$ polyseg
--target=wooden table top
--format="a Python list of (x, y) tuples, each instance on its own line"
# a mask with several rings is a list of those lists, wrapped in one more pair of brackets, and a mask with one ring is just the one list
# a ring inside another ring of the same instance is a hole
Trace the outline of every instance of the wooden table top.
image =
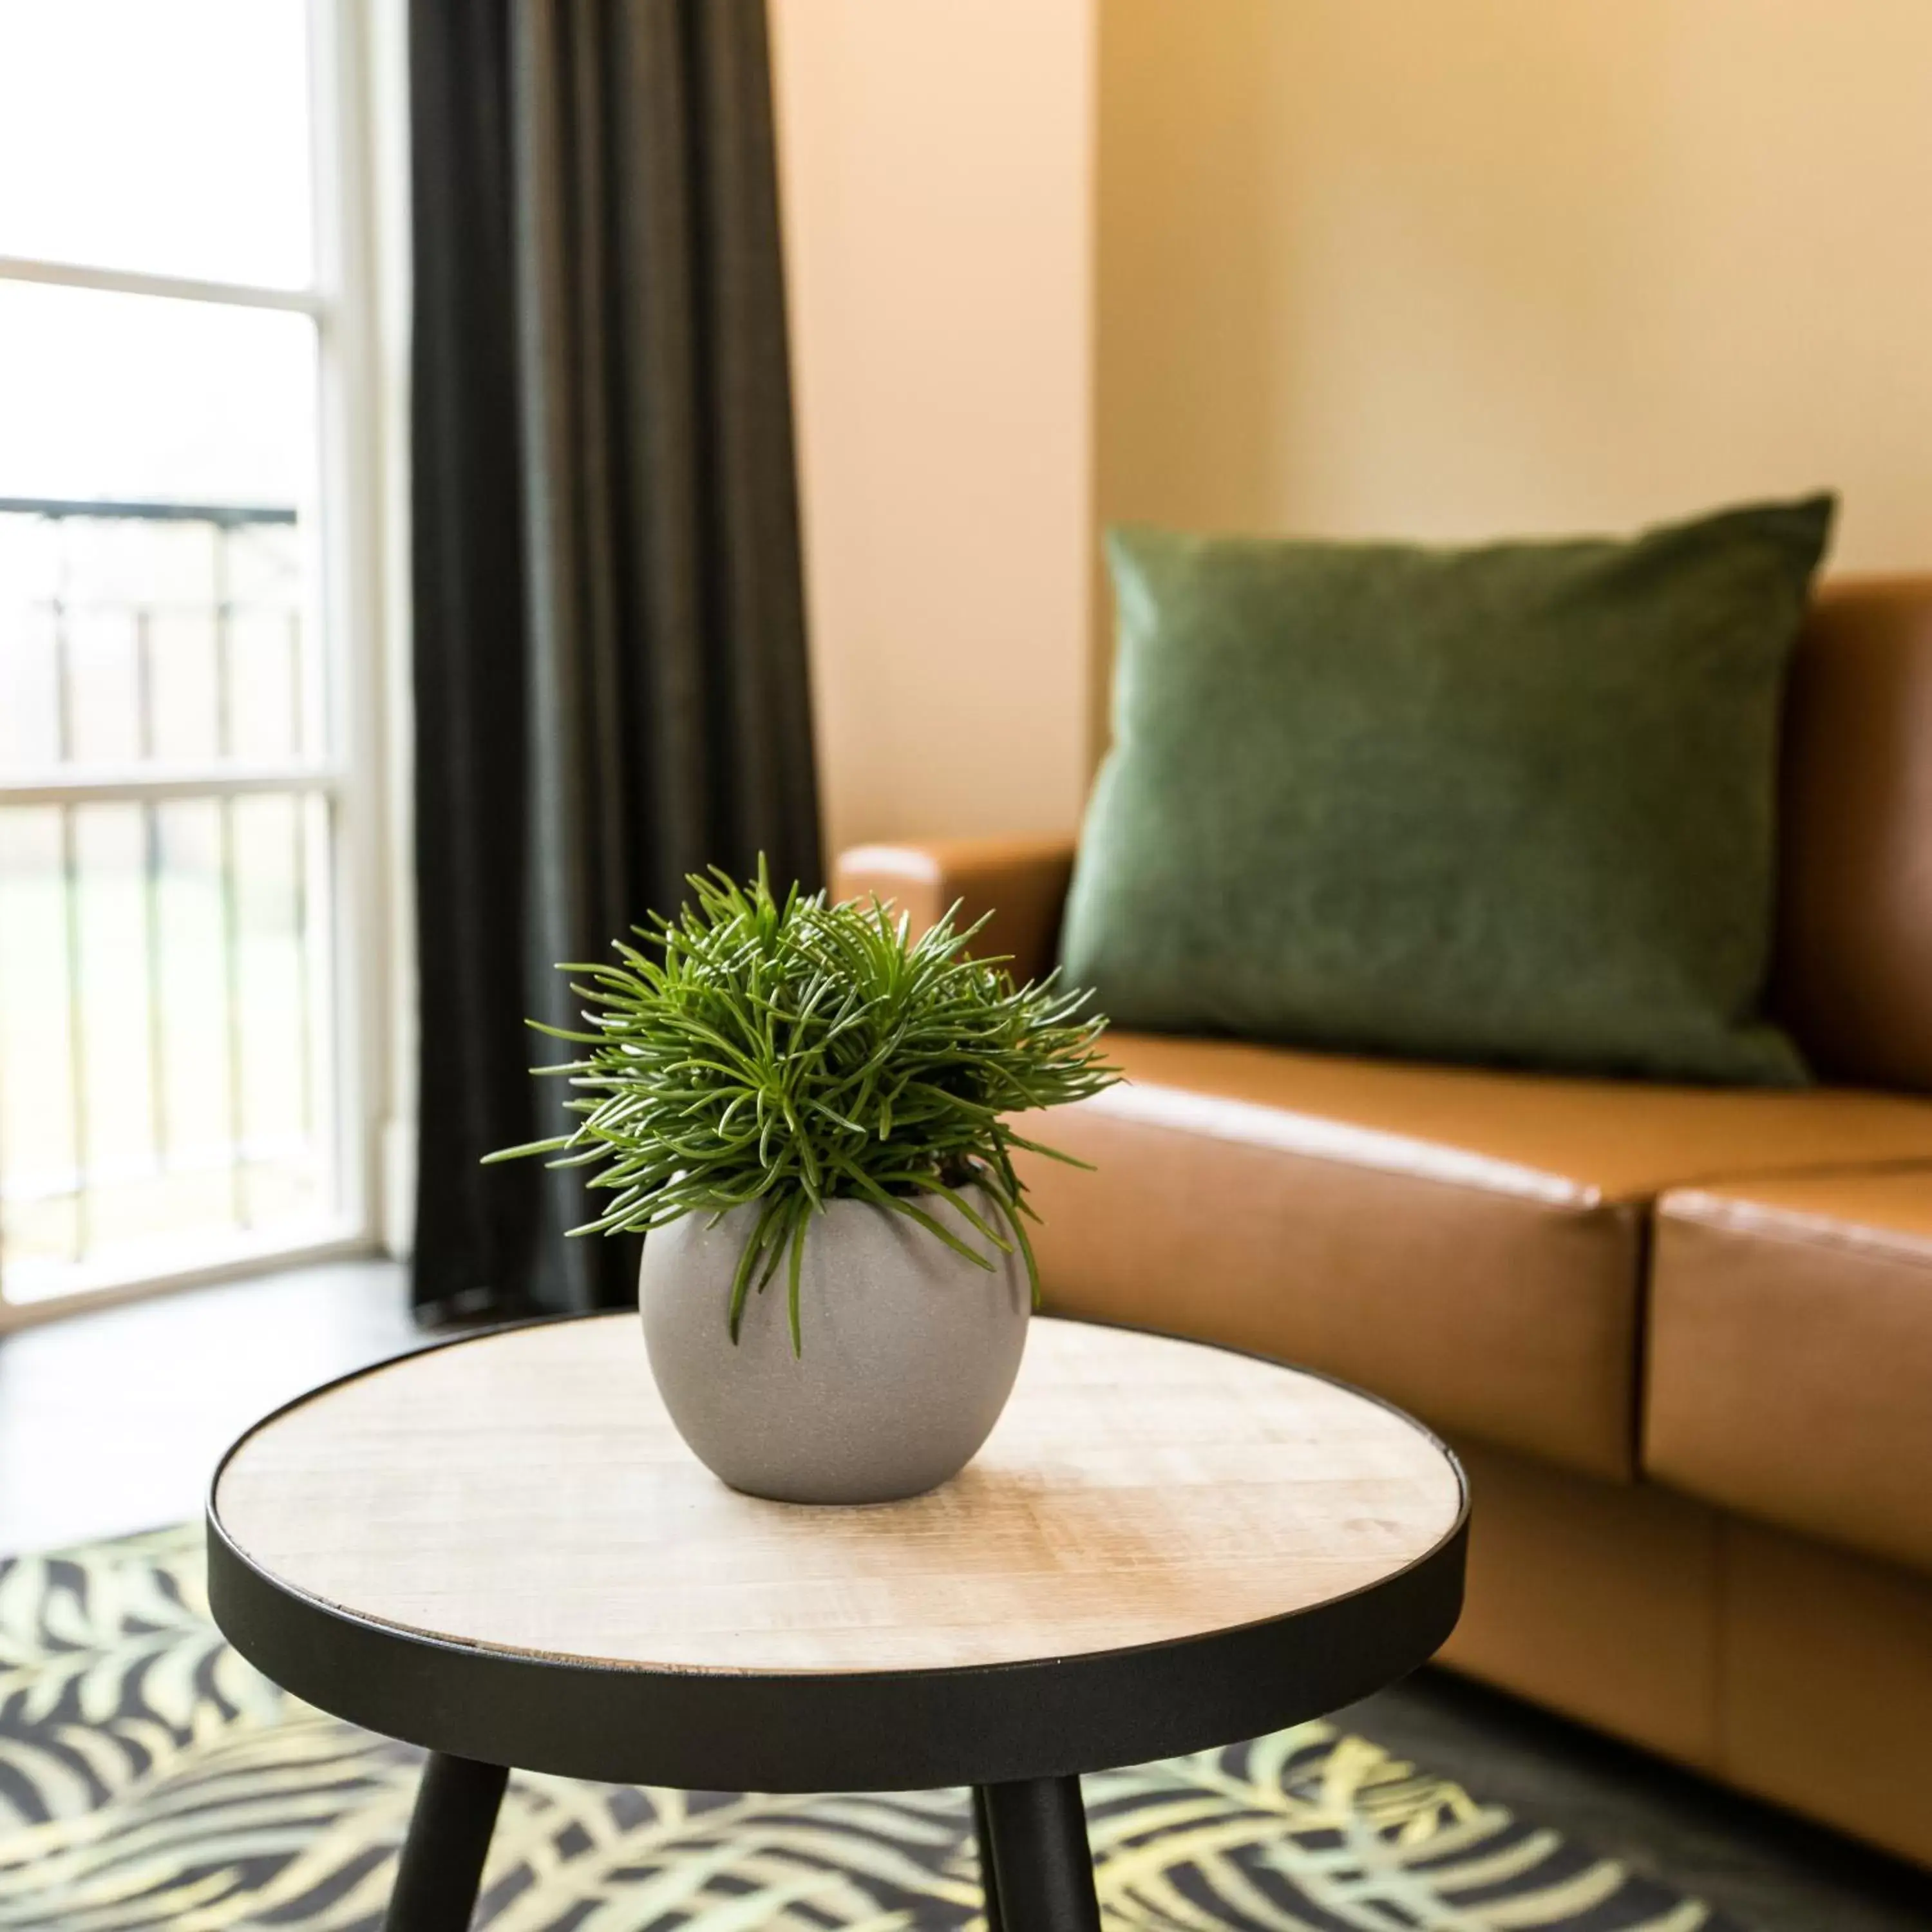
[(700, 1672), (881, 1672), (992, 1665), (1169, 1643), (1308, 1609), (1380, 1582), (1428, 1556), (1454, 1532), (1463, 1507), (1460, 1473), (1438, 1443), (1395, 1411), (1316, 1377), (1206, 1346), (1048, 1318), (1035, 1321), (1012, 1400), (984, 1450), (961, 1476), (923, 1498), (869, 1508), (810, 1508), (755, 1499), (726, 1489), (682, 1445), (658, 1398), (634, 1313), (506, 1330), (412, 1355), (325, 1389), (261, 1424), (232, 1450), (218, 1478), (212, 1513), (243, 1558), (281, 1585), (326, 1604), (407, 1631), (522, 1655)]

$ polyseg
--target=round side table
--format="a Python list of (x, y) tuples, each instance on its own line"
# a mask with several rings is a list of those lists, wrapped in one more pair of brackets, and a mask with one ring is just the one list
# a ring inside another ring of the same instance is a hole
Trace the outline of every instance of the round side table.
[(1037, 1320), (1011, 1404), (982, 1454), (959, 1478), (921, 1498), (866, 1508), (812, 1508), (758, 1500), (725, 1489), (683, 1448), (657, 1398), (634, 1316), (614, 1314), (507, 1328), (430, 1348), (329, 1384), (266, 1418), (232, 1447), (215, 1474), (208, 1510), (211, 1605), (236, 1648), (299, 1698), (430, 1752), (389, 1910), (389, 1932), (458, 1932), (469, 1923), (508, 1768), (690, 1789), (788, 1792), (971, 1786), (992, 1932), (1073, 1932), (1099, 1925), (1078, 1775), (1241, 1740), (1334, 1709), (1424, 1661), (1450, 1631), (1460, 1608), (1467, 1508), (1462, 1472), (1443, 1445), (1396, 1409), (1326, 1379), (1219, 1348), (1082, 1323)]

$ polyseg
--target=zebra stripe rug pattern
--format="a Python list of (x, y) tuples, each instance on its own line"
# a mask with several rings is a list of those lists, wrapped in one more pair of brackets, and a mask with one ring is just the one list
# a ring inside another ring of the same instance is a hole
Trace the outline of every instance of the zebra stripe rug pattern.
[[(408, 1819), (420, 1754), (304, 1707), (263, 1679), (224, 1644), (206, 1616), (200, 1528), (190, 1526), (0, 1564), (0, 1932), (376, 1932)], [(1715, 1912), (1321, 1722), (1246, 1744), (1084, 1780), (1104, 1918), (1109, 1932), (1738, 1932)], [(782, 1797), (606, 1786), (520, 1773), (510, 1781), (476, 1923), (494, 1932), (918, 1932), (985, 1924), (963, 1792)]]

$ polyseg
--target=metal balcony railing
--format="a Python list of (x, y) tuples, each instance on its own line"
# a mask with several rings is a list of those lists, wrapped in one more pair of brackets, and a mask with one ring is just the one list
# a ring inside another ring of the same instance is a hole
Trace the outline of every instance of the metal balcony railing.
[(311, 646), (302, 524), (292, 508), (0, 497), (0, 1298), (19, 1302), (189, 1268), (242, 1248), (293, 1245), (333, 1212), (336, 1186), (332, 1099), (335, 1040), (330, 974), (332, 851), (339, 782), (326, 757), (323, 679)]

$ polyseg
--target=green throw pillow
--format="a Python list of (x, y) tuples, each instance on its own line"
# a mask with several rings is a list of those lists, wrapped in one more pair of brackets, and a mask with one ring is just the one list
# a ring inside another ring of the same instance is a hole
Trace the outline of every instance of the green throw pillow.
[(1197, 537), (1132, 529), (1108, 538), (1120, 621), (1113, 742), (1090, 806), (1064, 928), (1064, 968), (1120, 1025), (1402, 1054), (1720, 1082), (1799, 1083), (1807, 1076), (1796, 1048), (1762, 1014), (1774, 897), (1776, 770), (1782, 684), (1834, 507), (1822, 497), (1736, 509), (1621, 541), (1518, 542), (1463, 549)]

